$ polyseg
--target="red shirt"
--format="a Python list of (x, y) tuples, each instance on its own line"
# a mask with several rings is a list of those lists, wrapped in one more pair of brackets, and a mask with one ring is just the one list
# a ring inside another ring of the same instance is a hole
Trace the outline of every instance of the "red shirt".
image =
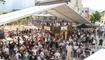
[(30, 46), (30, 42), (31, 41), (27, 40), (28, 45)]
[(10, 31), (7, 32), (10, 33)]
[(94, 29), (94, 34), (96, 31), (96, 29)]
[(40, 43), (44, 42), (43, 41), (42, 37), (41, 39), (40, 37)]
[(13, 35), (14, 35), (13, 31), (12, 34)]

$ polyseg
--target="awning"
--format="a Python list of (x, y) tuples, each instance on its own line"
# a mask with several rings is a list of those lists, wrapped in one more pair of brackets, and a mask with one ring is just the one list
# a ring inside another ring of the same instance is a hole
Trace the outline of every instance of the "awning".
[(82, 24), (83, 23), (89, 23), (90, 25), (90, 22), (81, 16), (75, 11), (65, 3), (59, 3), (61, 4), (57, 4), (42, 6), (36, 6), (29, 8), (28, 8), (21, 10), (17, 11), (2, 15), (0, 15), (0, 25), (2, 25), (8, 23), (13, 22), (19, 19), (32, 15), (36, 13), (47, 11), (49, 13), (63, 19), (70, 21), (70, 20), (76, 23)]
[(83, 60), (105, 60), (105, 49), (102, 49), (92, 55), (85, 59)]
[(69, 6), (66, 4), (64, 4), (64, 5), (56, 7), (57, 8), (53, 8), (50, 10), (48, 10), (48, 14), (49, 13), (60, 18), (70, 21), (71, 19), (72, 22), (80, 24), (87, 23), (89, 24), (90, 22), (86, 19), (84, 18), (80, 15), (74, 10)]

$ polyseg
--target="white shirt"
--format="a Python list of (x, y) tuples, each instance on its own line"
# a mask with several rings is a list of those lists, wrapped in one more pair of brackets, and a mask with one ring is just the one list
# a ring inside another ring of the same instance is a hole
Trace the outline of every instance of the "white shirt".
[(40, 56), (39, 58), (38, 56), (37, 60), (41, 60)]
[(15, 51), (17, 52), (18, 50), (19, 49), (15, 47), (14, 50)]
[(93, 41), (94, 45), (96, 42), (94, 39)]
[(32, 53), (33, 51), (36, 55), (37, 50), (36, 49), (32, 49)]
[(73, 39), (69, 38), (69, 42), (72, 42), (72, 40)]
[(44, 53), (42, 51), (41, 53), (41, 57), (43, 58), (44, 57)]
[(91, 38), (95, 36), (93, 35), (92, 33)]
[(47, 38), (45, 38), (45, 42), (47, 42)]
[(80, 35), (80, 32), (77, 34)]
[(22, 54), (18, 53), (15, 55), (18, 60), (20, 55), (21, 57), (21, 55)]
[(78, 48), (78, 46), (74, 46), (74, 49), (77, 50)]
[(4, 60), (5, 59), (0, 59), (0, 60)]
[(55, 57), (60, 57), (60, 53), (57, 52), (53, 55), (55, 55)]
[(9, 52), (9, 49), (8, 48), (4, 48), (4, 51)]

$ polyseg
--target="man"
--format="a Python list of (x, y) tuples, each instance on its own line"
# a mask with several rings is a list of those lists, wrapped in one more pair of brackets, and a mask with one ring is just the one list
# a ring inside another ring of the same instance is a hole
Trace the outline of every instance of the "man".
[(21, 53), (18, 51), (15, 55), (17, 60), (20, 60), (21, 58)]
[(72, 48), (72, 44), (70, 42), (67, 47), (67, 60), (73, 59), (71, 57)]
[(18, 48), (20, 44), (20, 37), (18, 35)]
[(6, 60), (10, 60), (10, 57), (8, 52), (6, 52), (4, 57), (5, 59)]
[(99, 48), (101, 48), (103, 44), (103, 40), (101, 38), (99, 41)]
[(55, 54), (54, 54), (56, 58), (60, 58), (60, 54), (58, 50), (57, 50)]
[(1, 51), (0, 52), (0, 60), (4, 60), (4, 57)]

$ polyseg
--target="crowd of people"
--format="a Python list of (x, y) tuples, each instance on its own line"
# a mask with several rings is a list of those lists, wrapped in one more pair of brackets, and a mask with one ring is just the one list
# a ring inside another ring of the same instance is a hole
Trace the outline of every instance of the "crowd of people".
[[(52, 37), (50, 33), (46, 33), (44, 32), (40, 29), (31, 29), (27, 30), (18, 31), (20, 30), (18, 30), (16, 35), (14, 35), (18, 37), (17, 40), (18, 42), (15, 41), (11, 42), (4, 42), (0, 41), (0, 60), (10, 60), (14, 58), (16, 59), (14, 60), (71, 60), (73, 59), (78, 60), (82, 60), (87, 57), (94, 53), (98, 47), (97, 46), (98, 41), (97, 38), (96, 32), (87, 30), (79, 29), (74, 29), (74, 31), (73, 32), (69, 34), (68, 39), (69, 40), (64, 40), (63, 38), (59, 37), (57, 38), (59, 39), (54, 39), (54, 37)], [(102, 42), (100, 42), (99, 45), (102, 46)], [(25, 36), (26, 34), (28, 37), (27, 39)], [(24, 41), (21, 43), (19, 42)], [(14, 39), (16, 39), (15, 36)]]

